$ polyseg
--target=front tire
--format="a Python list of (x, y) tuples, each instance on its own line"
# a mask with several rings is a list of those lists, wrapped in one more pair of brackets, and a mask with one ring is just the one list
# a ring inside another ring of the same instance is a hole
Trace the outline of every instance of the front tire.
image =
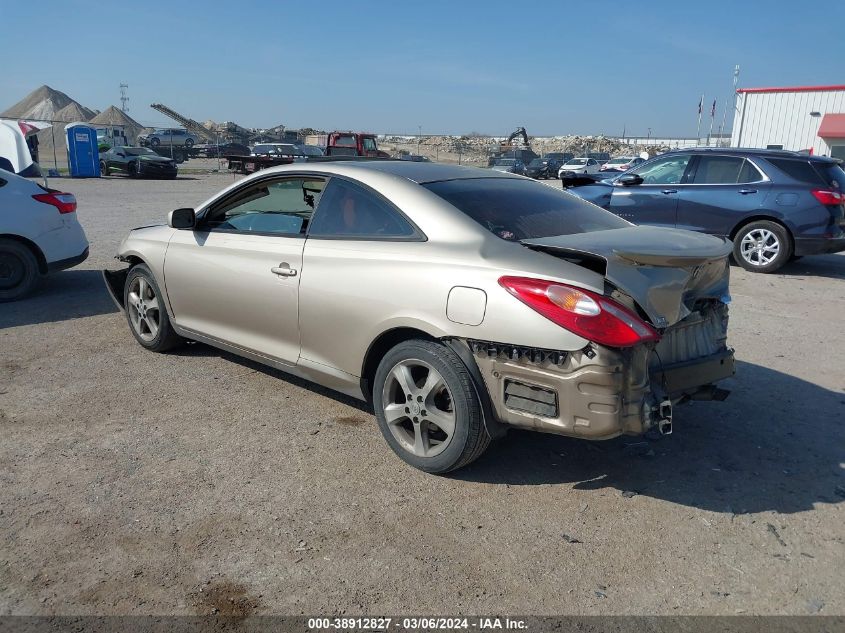
[(38, 261), (34, 253), (25, 245), (14, 240), (6, 239), (0, 239), (0, 302), (8, 302), (20, 299), (35, 290), (40, 280)]
[(160, 141), (161, 140), (156, 137), (152, 137), (149, 141), (149, 145), (152, 147), (157, 147), (160, 145)]
[(177, 346), (184, 341), (173, 329), (166, 310), (163, 297), (149, 268), (143, 264), (138, 264), (129, 271), (124, 288), (124, 306), (131, 332), (140, 345), (151, 351), (164, 352)]
[(100, 161), (101, 176), (109, 176), (110, 174), (108, 166), (106, 162), (104, 161)]
[(194, 143), (193, 139), (188, 138), (188, 139), (185, 140), (185, 144), (184, 142), (186, 148), (190, 148), (193, 147)]
[(396, 454), (408, 464), (425, 472), (442, 474), (461, 468), (478, 458), (489, 446), (491, 439), (485, 428), (481, 406), (468, 370), (459, 357), (449, 348), (439, 343), (423, 340), (409, 340), (395, 346), (383, 358), (376, 372), (373, 391), (374, 410), (384, 438)]
[(793, 250), (792, 242), (788, 231), (782, 226), (774, 222), (761, 220), (752, 222), (742, 227), (737, 233), (734, 238), (733, 258), (742, 267), (750, 272), (770, 273), (776, 271), (790, 260)]

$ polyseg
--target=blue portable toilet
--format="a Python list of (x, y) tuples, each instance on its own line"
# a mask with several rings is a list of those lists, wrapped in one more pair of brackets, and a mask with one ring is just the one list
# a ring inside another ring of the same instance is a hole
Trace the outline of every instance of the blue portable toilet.
[(69, 169), (71, 177), (101, 177), (96, 129), (83, 123), (73, 123), (66, 126), (66, 133)]

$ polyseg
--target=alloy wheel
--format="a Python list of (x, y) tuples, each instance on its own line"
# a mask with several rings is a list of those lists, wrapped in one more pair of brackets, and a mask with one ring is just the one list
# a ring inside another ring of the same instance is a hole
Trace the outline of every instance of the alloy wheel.
[(160, 303), (151, 284), (144, 277), (139, 275), (132, 280), (128, 295), (128, 309), (131, 323), (137, 335), (143, 340), (149, 342), (157, 337), (161, 323)]
[(445, 450), (452, 438), (455, 430), (456, 419), (452, 395), (442, 375), (431, 365), (421, 360), (409, 359), (397, 363), (389, 372), (383, 388), (383, 411), (390, 432), (403, 449), (419, 457), (434, 457)]
[(740, 245), (740, 252), (743, 259), (751, 265), (757, 267), (765, 266), (769, 264), (778, 257), (781, 249), (781, 243), (776, 234), (769, 230), (761, 228), (757, 228), (750, 231), (742, 237)]

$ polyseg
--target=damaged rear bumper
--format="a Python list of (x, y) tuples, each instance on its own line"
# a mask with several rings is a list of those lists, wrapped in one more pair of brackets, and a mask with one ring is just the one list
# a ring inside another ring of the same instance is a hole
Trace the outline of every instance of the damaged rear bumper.
[(655, 428), (665, 433), (671, 432), (672, 405), (691, 399), (724, 399), (728, 392), (714, 386), (719, 381), (734, 375), (734, 352), (726, 347), (702, 357), (668, 364), (654, 363), (654, 350), (644, 345), (623, 350), (594, 346), (573, 353), (534, 350), (470, 341), (469, 345), (486, 386), (495, 415), (501, 423), (515, 427), (588, 439), (607, 439), (621, 435), (638, 435)]

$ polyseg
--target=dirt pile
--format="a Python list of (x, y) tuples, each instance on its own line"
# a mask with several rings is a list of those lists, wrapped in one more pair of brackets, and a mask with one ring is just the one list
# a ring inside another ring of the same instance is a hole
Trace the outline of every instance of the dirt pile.
[(80, 104), (61, 91), (56, 90), (46, 85), (42, 85), (20, 101), (1, 113), (0, 116), (14, 118), (47, 121), (56, 120), (56, 115), (64, 109), (74, 104), (84, 111), (89, 111), (93, 117), (93, 112)]
[[(488, 157), (500, 151), (500, 147), (503, 137), (433, 135), (420, 138), (412, 136), (387, 136), (380, 143), (387, 152), (420, 154), (436, 160), (447, 162), (486, 163)], [(589, 152), (606, 152), (612, 156), (625, 155), (638, 155), (644, 151), (648, 151), (650, 155), (667, 151), (668, 147), (654, 146), (644, 147), (631, 144), (617, 138), (583, 135), (569, 135), (552, 137), (530, 137), (531, 149), (541, 156), (551, 152), (567, 152), (579, 157)]]
[(74, 101), (72, 102), (55, 113), (53, 117), (53, 121), (72, 122), (86, 122), (97, 116), (96, 112)]

